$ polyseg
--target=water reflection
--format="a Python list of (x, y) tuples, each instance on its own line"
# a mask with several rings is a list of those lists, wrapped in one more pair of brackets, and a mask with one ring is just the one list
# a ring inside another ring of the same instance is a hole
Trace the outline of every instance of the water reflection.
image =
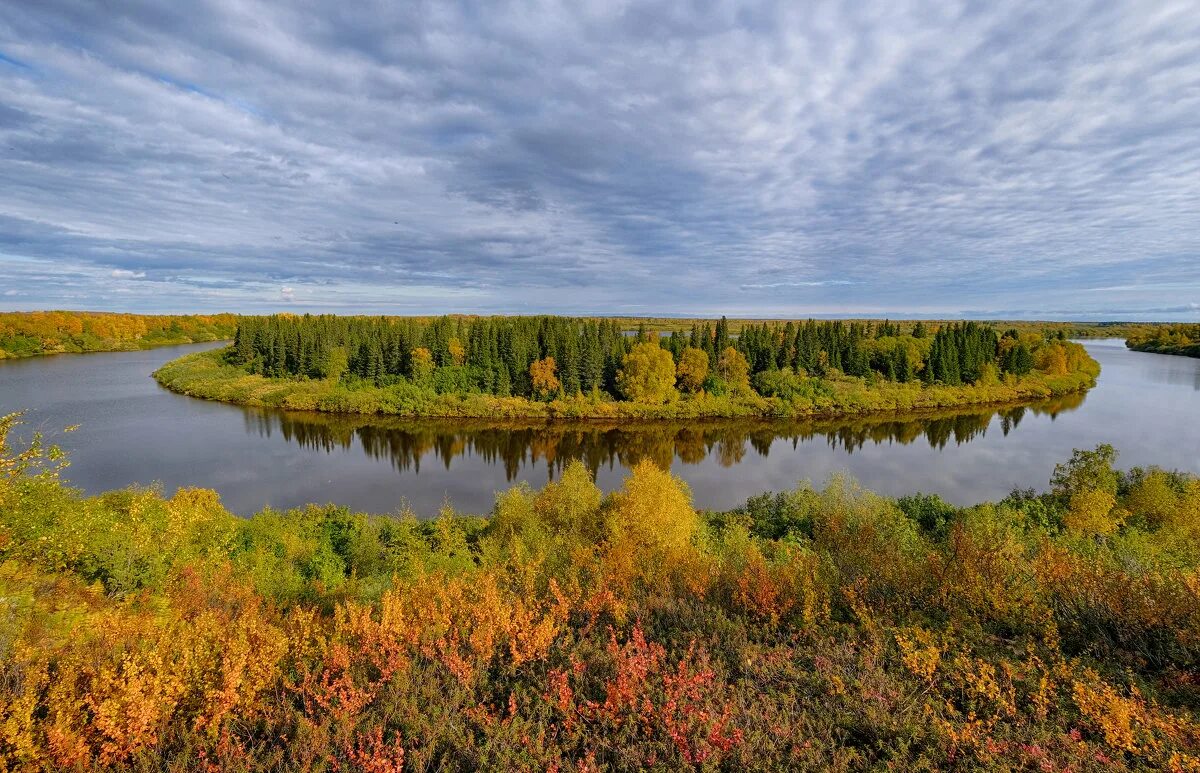
[(543, 462), (555, 477), (570, 460), (581, 459), (594, 472), (602, 468), (628, 467), (648, 457), (666, 468), (676, 460), (692, 466), (711, 458), (724, 468), (740, 464), (751, 451), (764, 459), (778, 440), (790, 441), (792, 449), (820, 437), (832, 451), (852, 454), (868, 445), (927, 443), (930, 448), (939, 450), (985, 436), (994, 424), (1005, 437), (1017, 428), (1028, 414), (1051, 418), (1081, 407), (1087, 395), (1074, 394), (1030, 405), (931, 412), (915, 416), (881, 416), (819, 421), (766, 421), (725, 420), (624, 424), (603, 421), (555, 422), (468, 420), (419, 420), (254, 410), (244, 411), (246, 429), (264, 438), (279, 437), (302, 448), (331, 452), (359, 446), (368, 457), (387, 461), (398, 473), (420, 473), (422, 464), (439, 463), (448, 471), (456, 458), (473, 456), (487, 464), (502, 466), (507, 481), (517, 480), (522, 470)]

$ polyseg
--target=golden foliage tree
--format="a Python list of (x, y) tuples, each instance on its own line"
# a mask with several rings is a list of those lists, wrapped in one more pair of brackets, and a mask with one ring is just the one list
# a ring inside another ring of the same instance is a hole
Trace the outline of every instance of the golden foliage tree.
[(1042, 349), (1038, 354), (1037, 367), (1049, 375), (1065, 375), (1069, 372), (1067, 354), (1064, 347), (1059, 344), (1054, 344)]
[(709, 363), (707, 354), (701, 349), (694, 347), (687, 347), (682, 352), (676, 368), (676, 374), (679, 385), (685, 391), (694, 393), (701, 389), (708, 375)]
[(579, 459), (571, 462), (561, 476), (559, 481), (548, 483), (538, 494), (534, 502), (534, 510), (540, 521), (556, 532), (594, 538), (600, 537), (597, 527), (602, 494), (594, 482), (591, 473)]
[(1115, 509), (1117, 499), (1107, 491), (1087, 490), (1072, 495), (1069, 508), (1063, 522), (1070, 530), (1086, 535), (1101, 536), (1113, 534), (1120, 525), (1122, 512)]
[(1131, 487), (1125, 501), (1125, 506), (1134, 515), (1144, 520), (1148, 525), (1156, 527), (1170, 521), (1179, 508), (1179, 496), (1171, 485), (1167, 474), (1160, 470), (1153, 470)]
[(557, 364), (554, 357), (549, 356), (531, 363), (529, 371), (533, 389), (536, 395), (540, 398), (545, 399), (557, 393), (561, 387), (561, 383), (556, 374)]
[(432, 353), (427, 347), (419, 347), (412, 350), (411, 354), (413, 379), (418, 383), (427, 383), (434, 371), (435, 365)]
[(748, 361), (739, 351), (730, 346), (723, 351), (718, 359), (717, 368), (718, 375), (724, 380), (731, 392), (738, 393), (748, 392), (750, 388), (749, 377), (750, 369)]
[(466, 350), (463, 344), (458, 338), (454, 337), (449, 340), (447, 345), (448, 351), (452, 361), (455, 366), (462, 366), (466, 360)]
[(649, 460), (643, 460), (633, 468), (622, 489), (613, 495), (610, 514), (613, 544), (649, 559), (654, 560), (680, 554), (687, 549), (700, 527), (700, 519), (692, 505), (690, 490), (685, 483)]
[(647, 342), (636, 345), (622, 360), (622, 367), (617, 376), (617, 384), (623, 396), (628, 400), (644, 403), (661, 404), (674, 399), (677, 395), (674, 385), (676, 377), (675, 365), (670, 352), (655, 343)]

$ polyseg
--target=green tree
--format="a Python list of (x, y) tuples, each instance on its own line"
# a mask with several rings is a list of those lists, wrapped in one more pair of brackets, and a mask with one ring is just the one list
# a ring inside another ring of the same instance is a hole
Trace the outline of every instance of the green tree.
[(725, 348), (717, 362), (717, 373), (725, 383), (730, 391), (734, 393), (746, 393), (750, 391), (750, 384), (749, 379), (750, 367), (748, 361), (743, 354), (730, 346)]
[(1051, 481), (1054, 493), (1067, 500), (1078, 494), (1091, 491), (1102, 492), (1114, 497), (1118, 492), (1119, 476), (1113, 466), (1118, 454), (1114, 447), (1108, 444), (1102, 444), (1091, 450), (1075, 449), (1070, 460), (1063, 464), (1056, 465)]

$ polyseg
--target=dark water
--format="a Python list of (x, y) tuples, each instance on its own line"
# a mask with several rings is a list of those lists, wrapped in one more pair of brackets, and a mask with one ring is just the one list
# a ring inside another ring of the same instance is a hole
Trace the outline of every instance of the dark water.
[[(41, 429), (71, 453), (70, 482), (92, 492), (138, 483), (160, 482), (168, 492), (184, 484), (218, 489), (228, 507), (237, 512), (331, 501), (382, 513), (408, 503), (421, 515), (432, 515), (446, 500), (462, 511), (485, 512), (495, 492), (523, 479), (540, 486), (570, 458), (584, 458), (606, 490), (618, 485), (626, 467), (646, 455), (668, 464), (691, 485), (699, 506), (732, 508), (759, 491), (785, 489), (806, 478), (819, 482), (844, 469), (875, 491), (896, 495), (918, 490), (936, 492), (960, 504), (1002, 497), (1015, 486), (1044, 488), (1054, 465), (1074, 449), (1109, 441), (1119, 449), (1124, 466), (1155, 464), (1200, 473), (1200, 360), (1127, 351), (1119, 339), (1087, 342), (1090, 353), (1104, 365), (1099, 385), (1086, 395), (1018, 409), (959, 411), (914, 419), (771, 424), (736, 422), (659, 424), (624, 427), (605, 424), (547, 425), (369, 419), (260, 411), (177, 396), (159, 387), (149, 376), (160, 363), (209, 345), (162, 348), (143, 352), (61, 356), (0, 362), (0, 413), (26, 408), (28, 427)], [(77, 423), (79, 430), (62, 436), (59, 429)]]

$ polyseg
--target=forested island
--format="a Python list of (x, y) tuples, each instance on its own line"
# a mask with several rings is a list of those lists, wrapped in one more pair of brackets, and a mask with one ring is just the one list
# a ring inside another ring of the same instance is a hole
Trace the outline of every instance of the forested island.
[(498, 494), (490, 514), (367, 515), (330, 505), (239, 518), (226, 511), (213, 490), (130, 488), (87, 498), (61, 483), (62, 454), (38, 441), (17, 449), (6, 441), (16, 415), (0, 420), (0, 769), (285, 771), (758, 769), (1035, 770), (1194, 770), (1200, 763), (1196, 678), (1200, 655), (1200, 479), (1156, 468), (1118, 470), (1111, 446), (1079, 451), (1052, 471), (1047, 492), (1016, 491), (1001, 501), (959, 508), (931, 495), (880, 497), (843, 478), (757, 496), (729, 512), (697, 512), (685, 484), (649, 460), (635, 466), (619, 490), (605, 496), (579, 462), (539, 491), (522, 485)]
[(331, 412), (440, 417), (562, 418), (816, 417), (884, 411), (906, 411), (1040, 399), (1092, 387), (1100, 369), (1084, 349), (1058, 333), (1004, 331), (974, 321), (946, 324), (821, 321), (745, 324), (733, 335), (724, 318), (665, 335), (625, 329), (617, 320), (551, 317), (407, 318), (278, 315), (240, 318), (233, 344), (225, 350), (189, 355), (166, 365), (154, 374), (165, 387), (193, 396), (248, 405)]
[(1156, 326), (1130, 335), (1125, 344), (1131, 349), (1138, 351), (1196, 357), (1200, 357), (1200, 324), (1176, 324)]
[(94, 312), (62, 311), (35, 311), (31, 312), (0, 312), (0, 359), (54, 354), (137, 350), (156, 346), (232, 339), (239, 316), (232, 314), (198, 315), (148, 315)]

